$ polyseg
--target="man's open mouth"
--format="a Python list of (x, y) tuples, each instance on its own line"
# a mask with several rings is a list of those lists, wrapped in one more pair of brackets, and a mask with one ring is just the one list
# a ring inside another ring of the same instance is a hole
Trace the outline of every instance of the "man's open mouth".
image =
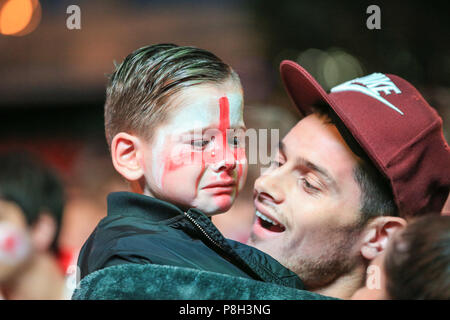
[(283, 225), (274, 218), (265, 214), (261, 213), (260, 211), (256, 210), (256, 215), (259, 223), (263, 228), (268, 230), (272, 232), (284, 232), (285, 230), (285, 226)]

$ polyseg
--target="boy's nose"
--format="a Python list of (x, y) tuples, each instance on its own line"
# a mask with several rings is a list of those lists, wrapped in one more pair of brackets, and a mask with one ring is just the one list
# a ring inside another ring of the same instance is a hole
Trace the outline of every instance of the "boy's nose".
[(219, 160), (213, 164), (213, 167), (214, 171), (218, 172), (223, 171), (230, 171), (235, 169), (236, 167), (237, 162), (234, 155), (228, 156), (228, 152), (226, 152), (225, 155), (225, 157), (221, 159), (217, 159)]
[(213, 164), (214, 170), (217, 172), (225, 170), (226, 171), (232, 170), (236, 168), (237, 163), (236, 154), (234, 149), (229, 147), (230, 146), (225, 146), (225, 148), (218, 148), (218, 153), (215, 158), (216, 158), (216, 160)]

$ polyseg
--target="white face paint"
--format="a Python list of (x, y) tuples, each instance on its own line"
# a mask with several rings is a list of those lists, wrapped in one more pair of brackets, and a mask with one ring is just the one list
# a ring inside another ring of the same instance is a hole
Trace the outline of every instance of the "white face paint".
[(223, 84), (216, 85), (206, 84), (186, 88), (174, 99), (169, 102), (175, 104), (174, 111), (170, 119), (158, 128), (154, 137), (153, 143), (147, 144), (144, 153), (147, 185), (146, 194), (171, 202), (183, 208), (195, 207), (210, 215), (228, 210), (245, 182), (247, 165), (243, 143), (245, 128), (243, 117), (243, 100), (241, 88), (232, 81), (228, 81)]
[(26, 260), (31, 250), (31, 245), (30, 240), (27, 234), (22, 230), (13, 224), (6, 222), (0, 222), (0, 265), (10, 266), (14, 266), (19, 265)]

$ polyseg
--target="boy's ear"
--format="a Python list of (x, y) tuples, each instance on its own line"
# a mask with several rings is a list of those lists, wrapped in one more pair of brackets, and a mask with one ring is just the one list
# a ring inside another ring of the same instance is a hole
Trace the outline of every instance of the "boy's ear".
[(386, 216), (378, 217), (371, 221), (365, 229), (362, 240), (363, 242), (360, 250), (361, 254), (364, 258), (368, 260), (372, 260), (386, 249), (388, 242), (392, 240), (393, 235), (396, 231), (405, 227), (407, 223), (405, 219), (398, 217)]
[(114, 136), (111, 145), (111, 155), (114, 168), (126, 179), (131, 182), (136, 181), (142, 178), (144, 174), (143, 146), (141, 140), (135, 136), (124, 132), (120, 132)]
[(50, 214), (45, 212), (41, 212), (37, 220), (33, 225), (31, 229), (31, 237), (33, 244), (34, 248), (38, 250), (39, 252), (43, 252), (48, 251), (53, 241), (57, 231), (57, 224), (55, 218)]

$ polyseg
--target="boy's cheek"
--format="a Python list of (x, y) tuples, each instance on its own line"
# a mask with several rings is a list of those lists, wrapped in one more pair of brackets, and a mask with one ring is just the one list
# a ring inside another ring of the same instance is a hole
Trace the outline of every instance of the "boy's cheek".
[[(192, 151), (190, 147), (183, 144), (172, 144), (168, 143), (163, 150), (153, 150), (160, 154), (157, 159), (152, 165), (153, 176), (157, 186), (164, 190), (169, 179), (175, 179), (169, 177), (176, 177), (178, 172), (183, 172), (186, 168), (191, 166), (197, 162), (200, 157)], [(188, 179), (186, 175), (184, 179)]]
[(239, 182), (239, 189), (240, 191), (243, 187), (245, 183), (247, 175), (248, 169), (248, 163), (245, 151), (245, 148), (238, 148), (236, 151), (236, 162), (237, 174), (237, 178)]
[(248, 164), (246, 160), (245, 163), (241, 164), (242, 166), (240, 170), (239, 168), (238, 175), (239, 187), (238, 191), (241, 191), (244, 187), (246, 182), (248, 170)]
[(197, 164), (201, 164), (201, 152), (192, 152), (191, 148), (187, 148), (181, 145), (180, 147), (173, 149), (171, 154), (163, 160), (166, 170), (173, 171), (183, 167)]
[(163, 178), (163, 185), (161, 189), (161, 196), (170, 202), (184, 203), (186, 205), (190, 205), (195, 198), (197, 187), (194, 182), (196, 178), (196, 174), (195, 170), (190, 170), (187, 168), (183, 168), (183, 170), (179, 170), (172, 172), (167, 173)]

